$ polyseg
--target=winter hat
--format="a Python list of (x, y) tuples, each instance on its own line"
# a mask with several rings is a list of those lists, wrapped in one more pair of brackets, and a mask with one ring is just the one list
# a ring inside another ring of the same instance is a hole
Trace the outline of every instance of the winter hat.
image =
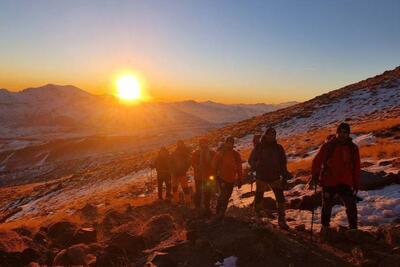
[(341, 131), (341, 130), (345, 130), (346, 132), (350, 133), (350, 125), (346, 123), (341, 123), (337, 128), (337, 133)]

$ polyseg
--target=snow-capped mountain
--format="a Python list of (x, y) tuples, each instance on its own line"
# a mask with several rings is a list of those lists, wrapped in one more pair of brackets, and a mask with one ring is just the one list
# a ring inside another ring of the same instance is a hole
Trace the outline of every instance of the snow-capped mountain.
[(272, 126), (276, 127), (280, 136), (287, 136), (296, 134), (300, 134), (320, 128), (332, 126), (340, 122), (345, 121), (354, 122), (363, 117), (375, 114), (384, 117), (385, 113), (390, 113), (391, 111), (400, 107), (400, 66), (390, 71), (386, 71), (379, 75), (344, 87), (316, 97), (308, 101), (262, 115), (219, 129), (210, 134), (213, 138), (218, 140), (228, 133), (240, 137), (250, 133), (263, 131), (267, 127)]
[(250, 105), (228, 105), (210, 102), (199, 103), (194, 101), (190, 101), (171, 103), (164, 103), (152, 102), (129, 106), (121, 104), (118, 100), (110, 96), (97, 96), (73, 86), (62, 86), (49, 84), (42, 87), (26, 89), (20, 92), (10, 92), (4, 89), (0, 89), (0, 137), (9, 137), (36, 136), (45, 134), (64, 133), (76, 134), (83, 133), (109, 134), (134, 133), (145, 130), (165, 130), (179, 128), (183, 129), (203, 127), (215, 127), (224, 123), (235, 122), (277, 109), (288, 105), (268, 105), (264, 104)]

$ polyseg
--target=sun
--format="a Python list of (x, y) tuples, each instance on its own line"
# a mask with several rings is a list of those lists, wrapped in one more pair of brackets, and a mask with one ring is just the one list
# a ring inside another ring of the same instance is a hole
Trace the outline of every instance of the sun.
[(117, 97), (123, 100), (132, 101), (136, 100), (140, 100), (142, 98), (142, 94), (139, 80), (134, 76), (130, 75), (126, 75), (119, 78), (118, 78), (116, 82), (117, 92)]

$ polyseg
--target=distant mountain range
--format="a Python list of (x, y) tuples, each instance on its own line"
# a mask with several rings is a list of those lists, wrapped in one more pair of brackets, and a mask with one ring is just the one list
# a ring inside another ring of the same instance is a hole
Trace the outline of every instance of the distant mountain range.
[(166, 103), (156, 102), (148, 102), (130, 106), (121, 104), (119, 100), (111, 96), (100, 96), (91, 94), (74, 86), (66, 86), (49, 84), (44, 86), (35, 88), (28, 88), (19, 92), (11, 92), (5, 89), (0, 89), (0, 138), (9, 138), (51, 134), (61, 134), (78, 135), (83, 133), (94, 134), (119, 134), (136, 133), (142, 131), (149, 131), (175, 129), (179, 128), (186, 129), (190, 128), (215, 127), (228, 123), (236, 122), (292, 105), (297, 103), (292, 102), (275, 105), (271, 104), (237, 104), (229, 105), (209, 101), (205, 102), (187, 101)]

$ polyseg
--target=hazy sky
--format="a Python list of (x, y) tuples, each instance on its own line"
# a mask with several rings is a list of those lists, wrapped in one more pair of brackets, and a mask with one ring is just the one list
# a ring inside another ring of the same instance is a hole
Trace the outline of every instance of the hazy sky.
[(43, 0), (0, 0), (0, 88), (16, 90), (48, 83), (71, 84), (96, 94), (112, 93), (115, 77), (120, 73), (128, 70), (139, 74), (145, 79), (149, 93), (156, 99), (165, 100), (191, 99), (202, 100), (209, 99), (224, 102), (277, 102), (306, 99), (382, 72), (400, 65), (400, 0), (361, 1), (351, 0), (309, 1), (305, 0), (277, 1), (212, 0), (208, 1), (172, 0), (154, 1), (150, 0), (130, 1), (71, 0), (67, 1)]

